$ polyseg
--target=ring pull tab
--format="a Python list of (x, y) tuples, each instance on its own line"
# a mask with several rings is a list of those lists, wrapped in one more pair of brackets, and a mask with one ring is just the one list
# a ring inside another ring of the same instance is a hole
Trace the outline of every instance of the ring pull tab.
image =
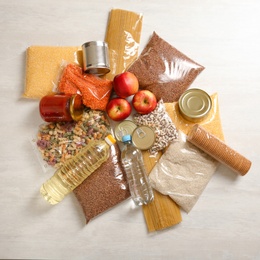
[(143, 138), (147, 135), (146, 134), (141, 128), (139, 128), (136, 130), (137, 132), (138, 137), (142, 139)]
[(119, 134), (120, 138), (121, 138), (126, 135), (128, 134), (128, 132), (125, 128), (121, 127), (119, 130)]

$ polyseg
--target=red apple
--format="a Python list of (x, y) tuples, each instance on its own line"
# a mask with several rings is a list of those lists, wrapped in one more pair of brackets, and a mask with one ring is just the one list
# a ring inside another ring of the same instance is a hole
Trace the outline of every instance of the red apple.
[(131, 113), (132, 109), (130, 104), (126, 99), (120, 98), (114, 98), (110, 100), (107, 105), (106, 110), (107, 113), (110, 118), (115, 121), (120, 121), (126, 119)]
[(147, 114), (151, 112), (156, 108), (157, 102), (156, 96), (150, 91), (148, 90), (139, 90), (134, 96), (132, 102), (133, 106), (138, 113), (143, 114)]
[(135, 94), (139, 89), (139, 83), (137, 78), (133, 73), (129, 72), (123, 72), (123, 73), (116, 75), (113, 80), (113, 86), (114, 90), (118, 97), (125, 98)]

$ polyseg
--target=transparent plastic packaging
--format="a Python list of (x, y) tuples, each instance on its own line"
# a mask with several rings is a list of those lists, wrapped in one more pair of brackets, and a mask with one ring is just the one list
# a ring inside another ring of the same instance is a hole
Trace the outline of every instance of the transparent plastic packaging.
[(150, 178), (152, 187), (164, 195), (169, 195), (182, 209), (188, 213), (194, 206), (210, 180), (218, 165), (218, 162), (210, 156), (186, 140), (186, 135), (179, 131), (179, 139), (170, 144), (166, 151), (161, 157), (150, 173), (149, 178)]
[(84, 105), (92, 109), (99, 110), (105, 110), (107, 104), (109, 100), (112, 90), (112, 81), (107, 79), (102, 78), (96, 75), (88, 73), (84, 73), (82, 67), (72, 63), (67, 64), (64, 60), (61, 65), (61, 70), (58, 82), (58, 92), (68, 94), (66, 95), (71, 95), (79, 93), (82, 95)]
[(83, 112), (82, 120), (75, 122), (61, 122), (45, 123), (40, 125), (38, 130), (37, 137), (32, 139), (32, 144), (37, 156), (40, 160), (43, 169), (48, 169), (50, 165), (50, 167), (58, 168), (63, 165), (65, 161), (75, 155), (85, 146), (92, 140), (98, 140), (103, 139), (112, 131), (104, 111), (93, 110), (85, 108)]
[(82, 184), (75, 188), (73, 192), (75, 195), (83, 210), (85, 217), (87, 223), (92, 220), (98, 216), (111, 209), (117, 205), (130, 197), (130, 193), (124, 170), (121, 163), (121, 153), (119, 148), (116, 143), (111, 146), (110, 151), (110, 157), (94, 172), (86, 179), (84, 180)]
[(196, 146), (211, 156), (237, 173), (243, 176), (248, 172), (251, 166), (251, 161), (246, 158), (242, 155), (230, 147), (221, 140), (207, 131), (201, 126), (197, 124), (192, 127), (192, 128), (188, 135), (188, 140)]
[(149, 180), (144, 164), (143, 157), (141, 151), (132, 145), (131, 135), (126, 135), (121, 138), (124, 144), (121, 155), (121, 161), (123, 166), (126, 173), (128, 183), (132, 199), (137, 206), (149, 204), (154, 198), (153, 191), (151, 186)]
[(78, 153), (77, 155), (66, 161), (64, 165), (54, 173), (54, 175), (41, 186), (40, 191), (42, 195), (50, 204), (54, 205), (62, 201), (65, 196), (71, 192), (78, 186), (93, 172), (104, 162), (108, 159), (110, 146), (117, 141), (109, 134), (104, 140), (95, 140), (91, 142)]
[(173, 141), (178, 137), (178, 133), (174, 124), (168, 114), (166, 110), (164, 105), (163, 100), (159, 100), (156, 107), (151, 113), (143, 115), (139, 114), (135, 114), (134, 117), (134, 121), (136, 125), (141, 126), (139, 125), (144, 125), (149, 127), (153, 129), (156, 136), (155, 141), (153, 145), (149, 150), (151, 154), (151, 156), (155, 155), (157, 152), (162, 150), (165, 148)]
[(108, 43), (110, 60), (110, 72), (105, 77), (113, 81), (114, 76), (123, 72), (137, 59), (141, 35), (143, 16), (142, 14), (126, 10), (118, 9), (112, 9), (109, 16), (108, 21), (105, 40)]
[(170, 102), (177, 101), (181, 95), (192, 83), (196, 78), (205, 68), (182, 53), (160, 37), (154, 32), (151, 38), (139, 57), (127, 70), (135, 74), (139, 81), (140, 88), (149, 90), (154, 93), (158, 100), (162, 98), (164, 102)]
[(77, 46), (66, 47), (64, 46), (29, 46), (26, 51), (26, 71), (25, 84), (23, 96), (25, 98), (35, 99), (39, 99), (47, 95), (53, 94), (57, 93), (56, 83), (60, 70), (60, 64), (62, 60), (66, 60), (69, 63), (73, 63), (82, 66), (82, 54), (81, 47)]

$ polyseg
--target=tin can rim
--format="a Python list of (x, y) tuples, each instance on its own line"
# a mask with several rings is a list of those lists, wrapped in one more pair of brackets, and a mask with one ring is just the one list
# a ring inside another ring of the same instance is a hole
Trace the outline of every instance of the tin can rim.
[(85, 72), (88, 73), (97, 75), (97, 76), (106, 74), (110, 72), (110, 68), (103, 63), (101, 64), (103, 65), (95, 65), (87, 66)]
[(208, 94), (208, 93), (201, 89), (196, 88), (192, 88), (184, 92), (181, 96), (178, 102), (180, 112), (182, 116), (186, 119), (190, 121), (199, 121), (203, 119), (207, 116), (210, 111), (212, 106), (212, 102), (211, 98)]
[(89, 41), (82, 44), (82, 47), (87, 47), (92, 45), (97, 46), (104, 46), (108, 47), (108, 46), (107, 42), (99, 40), (95, 41)]
[[(140, 126), (139, 126), (133, 131), (132, 138), (132, 142), (135, 147), (141, 150), (146, 150), (150, 149), (153, 145), (155, 141), (155, 135), (154, 131), (151, 127), (144, 125)], [(138, 131), (142, 130), (141, 131), (141, 132)], [(141, 135), (145, 134), (144, 135), (144, 136)]]
[(133, 132), (137, 127), (137, 125), (131, 120), (125, 119), (127, 120), (124, 120), (118, 124), (115, 128), (114, 133), (115, 131), (115, 136), (117, 140), (122, 142), (122, 138), (124, 134), (120, 135), (119, 131), (123, 131), (124, 130), (119, 128), (121, 127), (125, 127), (123, 126), (127, 127), (125, 135), (126, 134), (130, 134), (131, 136)]

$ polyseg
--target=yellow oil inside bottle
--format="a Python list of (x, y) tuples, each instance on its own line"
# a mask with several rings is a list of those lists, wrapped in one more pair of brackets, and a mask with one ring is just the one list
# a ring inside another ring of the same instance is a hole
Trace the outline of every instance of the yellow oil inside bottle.
[(54, 173), (54, 175), (41, 186), (40, 191), (42, 195), (49, 203), (53, 205), (58, 203), (68, 194), (79, 185), (104, 162), (106, 161), (109, 156), (110, 146), (106, 141), (102, 140), (98, 140), (90, 143), (84, 148), (75, 156), (69, 160), (59, 169)]

